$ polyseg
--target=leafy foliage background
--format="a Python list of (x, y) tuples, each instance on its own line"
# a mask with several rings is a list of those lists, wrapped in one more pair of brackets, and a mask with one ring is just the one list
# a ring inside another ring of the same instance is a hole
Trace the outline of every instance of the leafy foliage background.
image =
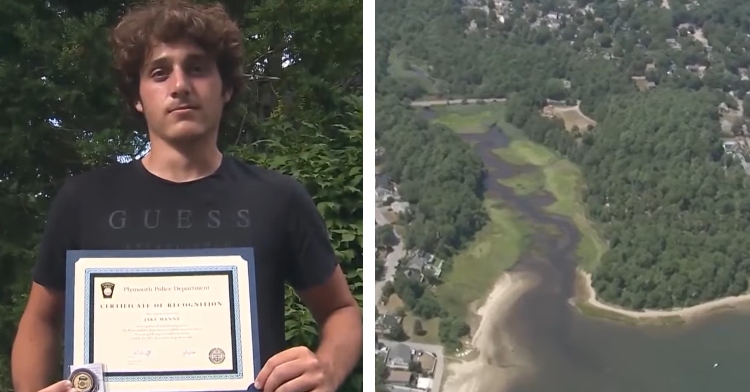
[[(147, 149), (144, 126), (130, 117), (114, 87), (106, 38), (108, 30), (133, 2), (112, 3), (101, 0), (70, 1), (0, 0), (0, 108), (0, 240), (0, 391), (11, 391), (10, 352), (18, 320), (25, 304), (33, 264), (50, 199), (68, 176), (115, 162), (122, 156), (135, 157)], [(247, 88), (236, 108), (225, 116), (219, 145), (226, 153), (292, 175), (307, 186), (326, 222), (352, 291), (362, 305), (362, 120), (361, 103), (362, 35), (362, 4), (360, 0), (234, 0), (222, 2), (247, 34)], [(290, 288), (286, 300), (286, 334), (289, 345), (317, 345), (317, 335), (313, 319)], [(362, 391), (361, 363), (340, 390)]]

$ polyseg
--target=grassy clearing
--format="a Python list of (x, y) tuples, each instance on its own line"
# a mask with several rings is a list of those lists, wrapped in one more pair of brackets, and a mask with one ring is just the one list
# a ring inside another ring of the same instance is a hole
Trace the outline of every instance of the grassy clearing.
[(529, 231), (527, 226), (521, 222), (515, 212), (488, 201), (485, 205), (490, 215), (490, 220), (469, 245), (460, 253), (453, 258), (453, 269), (443, 276), (444, 283), (437, 287), (437, 295), (441, 304), (448, 312), (458, 315), (465, 314), (472, 302), (484, 298), (495, 283), (502, 272), (516, 263), (526, 243), (525, 239)]
[(581, 200), (581, 194), (584, 184), (581, 172), (579, 168), (567, 160), (560, 160), (550, 165), (546, 166), (543, 170), (546, 181), (545, 189), (554, 194), (557, 200), (554, 204), (547, 207), (547, 211), (570, 217), (581, 233), (581, 240), (577, 249), (577, 254), (583, 268), (590, 272), (594, 271), (600, 259), (608, 248), (606, 243), (596, 230), (593, 223), (589, 221), (586, 215), (586, 207)]
[(475, 134), (487, 132), (490, 125), (502, 122), (505, 116), (504, 103), (485, 103), (487, 104), (433, 106), (432, 110), (438, 114), (434, 121), (435, 122), (446, 126), (458, 133), (473, 133)]
[(414, 323), (418, 318), (408, 313), (407, 314), (402, 322), (402, 326), (405, 332), (409, 337), (409, 341), (418, 343), (435, 344), (440, 344), (439, 335), (438, 335), (440, 319), (438, 317), (428, 320), (421, 319), (422, 327), (426, 332), (424, 336), (419, 336), (414, 333)]
[[(439, 318), (435, 318), (428, 320), (420, 319), (407, 311), (402, 323), (402, 327), (405, 333), (409, 336), (409, 340), (417, 343), (440, 344), (438, 332), (439, 330)], [(398, 296), (397, 294), (392, 294), (389, 298), (385, 308), (388, 313), (394, 313), (406, 308), (404, 303)], [(413, 331), (415, 321), (419, 319), (421, 321), (423, 329), (427, 332), (425, 335), (421, 336), (416, 335)]]
[(530, 189), (543, 189), (554, 195), (557, 201), (546, 208), (549, 212), (570, 217), (582, 234), (582, 238), (578, 246), (577, 254), (585, 270), (593, 271), (607, 248), (606, 244), (586, 216), (586, 209), (581, 199), (581, 191), (584, 184), (581, 173), (577, 166), (545, 147), (527, 140), (513, 140), (507, 148), (498, 149), (493, 152), (508, 162), (519, 165), (533, 165), (540, 169), (533, 178), (528, 172), (503, 181), (505, 185), (513, 187), (519, 194), (528, 194)]
[(545, 178), (543, 173), (535, 171), (521, 174), (507, 179), (500, 179), (498, 182), (508, 187), (513, 188), (516, 193), (521, 196), (532, 194), (537, 192), (543, 190)]
[(560, 159), (558, 155), (540, 145), (524, 139), (513, 140), (510, 146), (506, 148), (496, 149), (493, 152), (507, 162), (517, 165), (521, 165), (546, 166)]

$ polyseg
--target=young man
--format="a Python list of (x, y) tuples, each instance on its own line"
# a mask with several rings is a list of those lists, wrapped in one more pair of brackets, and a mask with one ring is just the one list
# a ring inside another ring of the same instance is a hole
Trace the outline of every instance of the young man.
[[(142, 160), (92, 171), (69, 179), (57, 195), (49, 213), (27, 306), (21, 319), (12, 354), (12, 373), (15, 392), (60, 392), (72, 390), (69, 382), (63, 381), (50, 385), (59, 370), (58, 351), (64, 300), (66, 251), (78, 249), (161, 249), (221, 247), (253, 247), (256, 261), (258, 320), (263, 340), (261, 356), (264, 365), (254, 385), (267, 392), (335, 391), (350, 372), (362, 353), (362, 316), (334, 256), (324, 222), (303, 186), (292, 178), (222, 156), (215, 143), (224, 106), (231, 102), (242, 85), (241, 74), (242, 34), (219, 5), (209, 7), (174, 1), (153, 4), (131, 11), (112, 32), (115, 65), (122, 77), (121, 89), (129, 103), (146, 121), (152, 150)], [(284, 283), (289, 281), (312, 312), (321, 329), (321, 345), (315, 354), (303, 346), (285, 350), (284, 317)]]

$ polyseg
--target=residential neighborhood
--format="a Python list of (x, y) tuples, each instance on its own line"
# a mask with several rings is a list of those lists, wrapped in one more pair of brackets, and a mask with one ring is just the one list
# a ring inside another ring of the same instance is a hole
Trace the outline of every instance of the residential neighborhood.
[(402, 258), (399, 264), (402, 268), (405, 275), (421, 282), (425, 280), (426, 277), (431, 275), (438, 278), (442, 272), (442, 268), (443, 260), (437, 259), (434, 255), (421, 251), (416, 252), (407, 252), (406, 256)]
[[(378, 248), (375, 253), (384, 261), (384, 268), (379, 279), (376, 283), (376, 295), (379, 315), (375, 325), (376, 337), (375, 350), (376, 360), (381, 362), (386, 368), (385, 384), (389, 391), (410, 392), (426, 391), (439, 392), (443, 377), (444, 359), (443, 346), (404, 341), (395, 341), (406, 338), (402, 325), (403, 316), (386, 309), (382, 296), (383, 285), (388, 282), (392, 282), (398, 274), (403, 274), (407, 277), (421, 282), (431, 276), (439, 277), (442, 273), (443, 261), (433, 255), (423, 251), (405, 249), (400, 235), (394, 230), (392, 234), (396, 243), (386, 249)], [(396, 185), (384, 174), (376, 174), (376, 226), (390, 227), (398, 221), (399, 214), (406, 212), (409, 207), (408, 203), (400, 199)]]
[(740, 140), (727, 140), (723, 142), (723, 146), (725, 153), (730, 155), (733, 158), (740, 162), (741, 165), (747, 174), (750, 175), (750, 165), (745, 157), (745, 155), (748, 150), (745, 140), (736, 138)]
[(385, 380), (387, 388), (391, 391), (408, 392), (439, 391), (443, 377), (444, 363), (442, 346), (403, 342), (398, 342), (376, 339), (375, 353), (377, 361), (381, 361), (388, 370), (388, 376)]
[[(383, 285), (387, 282), (393, 280), (397, 271), (409, 277), (422, 282), (429, 276), (440, 277), (444, 261), (426, 252), (419, 250), (408, 250), (404, 249), (400, 235), (394, 231), (393, 235), (398, 243), (391, 247), (385, 255), (380, 249), (376, 249), (376, 255), (385, 257), (385, 270), (382, 280), (376, 282), (376, 295), (380, 300)], [(402, 201), (399, 196), (395, 184), (383, 182), (389, 178), (384, 174), (376, 174), (376, 226), (385, 226), (392, 225), (398, 221), (399, 214), (406, 212), (409, 207), (408, 202)]]

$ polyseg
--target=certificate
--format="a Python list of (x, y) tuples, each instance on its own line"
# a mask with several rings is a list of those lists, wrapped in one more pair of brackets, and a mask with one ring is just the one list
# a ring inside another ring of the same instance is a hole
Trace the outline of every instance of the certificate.
[(251, 248), (228, 249), (133, 251), (69, 251), (67, 257), (67, 273), (65, 313), (65, 377), (69, 374), (71, 366), (99, 363), (103, 365), (104, 379), (100, 381), (107, 392), (136, 391), (163, 392), (214, 391), (247, 391), (261, 368), (257, 325), (254, 258)]

